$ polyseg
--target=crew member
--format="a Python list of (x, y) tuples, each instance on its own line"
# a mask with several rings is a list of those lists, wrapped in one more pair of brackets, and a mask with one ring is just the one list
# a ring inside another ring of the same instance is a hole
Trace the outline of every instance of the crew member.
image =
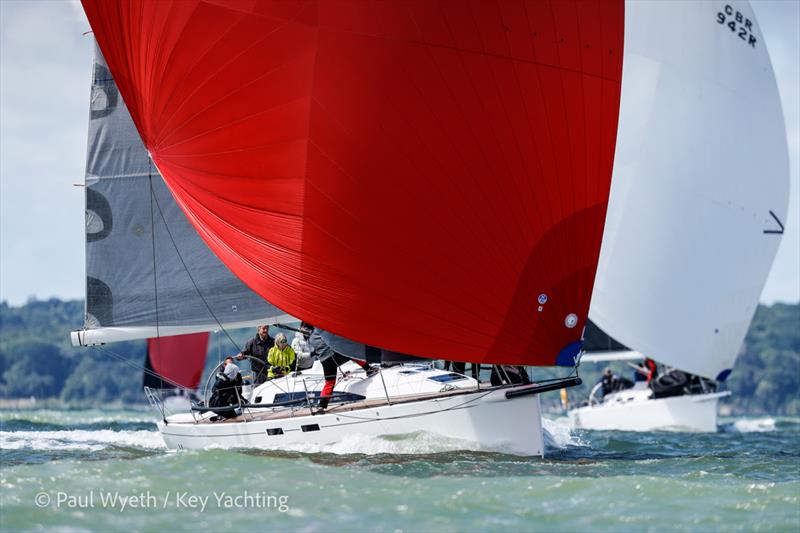
[(309, 338), (309, 343), (314, 350), (322, 364), (325, 378), (325, 383), (320, 396), (318, 413), (323, 413), (327, 407), (336, 383), (336, 376), (338, 367), (351, 360), (359, 365), (365, 370), (367, 379), (371, 377), (380, 370), (376, 367), (371, 367), (367, 362), (355, 359), (351, 359), (341, 354), (334, 351), (324, 340), (321, 335), (319, 330), (315, 329), (311, 334)]
[[(242, 399), (241, 393), (242, 379), (237, 365), (233, 362), (233, 358), (229, 356), (224, 361), (217, 376), (208, 405), (210, 407), (218, 408), (237, 405), (241, 403)], [(236, 416), (235, 408), (224, 410), (217, 410), (215, 416), (211, 417), (210, 421), (215, 421)]]
[(313, 366), (313, 362), (315, 357), (314, 351), (308, 341), (310, 335), (313, 330), (313, 326), (303, 321), (300, 326), (300, 331), (296, 333), (291, 344), (297, 358), (296, 365), (298, 370), (304, 370), (309, 369)]
[(651, 358), (646, 358), (643, 362), (634, 368), (634, 381), (640, 382), (645, 380), (648, 385), (656, 377), (657, 371), (657, 365)]
[(616, 385), (619, 381), (619, 377), (612, 372), (611, 368), (606, 368), (602, 377), (601, 378), (603, 397), (615, 391)]
[(657, 373), (657, 367), (656, 362), (649, 358), (644, 359), (644, 365), (647, 371), (646, 377), (646, 381), (648, 384), (656, 377)]
[(269, 350), (267, 360), (269, 364), (268, 378), (272, 379), (283, 376), (290, 372), (294, 369), (296, 358), (294, 350), (288, 344), (285, 334), (279, 332), (275, 338), (275, 345)]
[(268, 335), (269, 326), (260, 324), (257, 328), (257, 334), (246, 343), (245, 347), (236, 357), (237, 360), (243, 360), (246, 356), (250, 356), (251, 369), (254, 375), (254, 385), (259, 385), (265, 382), (267, 378), (267, 360), (270, 349), (274, 346), (274, 339)]

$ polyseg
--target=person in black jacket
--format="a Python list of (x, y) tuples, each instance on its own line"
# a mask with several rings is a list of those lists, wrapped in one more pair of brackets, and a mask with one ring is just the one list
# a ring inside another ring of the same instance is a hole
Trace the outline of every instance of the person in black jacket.
[(603, 396), (630, 388), (633, 386), (633, 382), (625, 378), (621, 377), (617, 374), (612, 372), (611, 368), (607, 368), (601, 378)]
[(243, 382), (239, 369), (233, 362), (233, 358), (229, 356), (225, 360), (220, 366), (208, 405), (210, 407), (219, 408), (231, 406), (231, 409), (217, 411), (215, 416), (210, 420), (215, 421), (226, 418), (231, 418), (236, 416), (236, 411), (234, 406), (238, 406), (242, 401), (242, 391), (241, 389)]
[(274, 345), (274, 339), (268, 335), (269, 326), (260, 324), (257, 328), (257, 334), (246, 343), (245, 347), (236, 357), (237, 360), (245, 359), (245, 356), (250, 356), (251, 367), (254, 377), (254, 385), (259, 385), (263, 383), (267, 380), (267, 374), (269, 367), (267, 360), (269, 351)]

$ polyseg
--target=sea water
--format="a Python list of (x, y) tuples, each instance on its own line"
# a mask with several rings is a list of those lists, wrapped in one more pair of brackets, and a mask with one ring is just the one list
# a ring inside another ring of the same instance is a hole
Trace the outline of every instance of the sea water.
[(0, 477), (0, 529), (9, 530), (107, 531), (293, 530), (302, 531), (597, 531), (798, 531), (800, 527), (800, 418), (724, 418), (718, 432), (711, 434), (570, 431), (564, 417), (545, 420), (547, 451), (545, 459), (520, 457), (496, 451), (477, 450), (469, 443), (424, 433), (388, 438), (363, 438), (356, 435), (332, 446), (303, 446), (280, 452), (244, 450), (167, 451), (148, 411), (0, 410), (2, 461)]

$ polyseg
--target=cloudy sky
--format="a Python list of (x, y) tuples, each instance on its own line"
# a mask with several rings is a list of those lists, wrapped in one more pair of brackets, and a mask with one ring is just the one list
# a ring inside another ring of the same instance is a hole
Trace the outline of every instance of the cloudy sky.
[[(66, 0), (0, 0), (0, 299), (19, 306), (31, 297), (83, 298), (84, 254), (83, 189), (73, 185), (83, 183), (87, 133), (89, 89), (92, 61), (92, 38), (82, 34), (90, 29), (78, 2)], [(785, 116), (790, 149), (792, 188), (789, 214), (781, 247), (761, 299), (765, 304), (780, 301), (797, 302), (800, 298), (800, 189), (799, 185), (800, 146), (800, 0), (754, 0), (753, 4), (776, 71)]]

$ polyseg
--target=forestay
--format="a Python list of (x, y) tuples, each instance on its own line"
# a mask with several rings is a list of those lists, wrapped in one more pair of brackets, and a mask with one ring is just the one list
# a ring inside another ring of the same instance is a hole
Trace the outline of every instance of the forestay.
[(625, 53), (619, 131), (610, 204), (590, 314), (593, 321), (619, 342), (654, 359), (689, 372), (723, 380), (729, 373), (748, 327), (780, 241), (787, 210), (789, 181), (787, 145), (778, 91), (761, 30), (748, 3), (738, 2), (627, 2), (626, 8)]

